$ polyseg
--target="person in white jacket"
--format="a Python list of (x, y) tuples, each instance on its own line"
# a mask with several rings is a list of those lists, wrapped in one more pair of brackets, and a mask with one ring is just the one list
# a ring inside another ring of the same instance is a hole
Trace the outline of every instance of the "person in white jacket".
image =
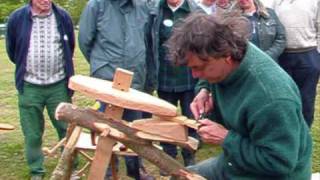
[(283, 54), (280, 56), (279, 61), (280, 66), (290, 75), (299, 87), (303, 105), (303, 114), (307, 124), (310, 128), (313, 122), (316, 93), (316, 89), (319, 78), (320, 70), (320, 57), (319, 53), (320, 47), (320, 0), (275, 0), (274, 9), (285, 28), (287, 40), (286, 48)]

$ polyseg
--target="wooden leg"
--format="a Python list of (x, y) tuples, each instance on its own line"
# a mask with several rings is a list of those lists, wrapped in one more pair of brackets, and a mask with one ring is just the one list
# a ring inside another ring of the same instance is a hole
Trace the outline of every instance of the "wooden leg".
[(91, 165), (89, 174), (88, 179), (89, 180), (103, 180), (105, 176), (105, 174), (111, 159), (113, 146), (115, 144), (115, 140), (112, 139), (108, 137), (100, 136), (97, 146), (94, 158)]
[(117, 173), (117, 168), (116, 159), (117, 157), (114, 153), (111, 158), (111, 162), (112, 174), (112, 179), (114, 180), (118, 180)]

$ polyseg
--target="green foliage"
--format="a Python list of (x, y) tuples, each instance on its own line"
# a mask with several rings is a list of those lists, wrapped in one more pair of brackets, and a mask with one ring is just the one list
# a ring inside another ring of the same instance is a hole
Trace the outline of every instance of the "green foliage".
[(65, 7), (70, 14), (72, 18), (74, 25), (77, 25), (79, 21), (81, 13), (87, 2), (87, 0), (69, 0)]
[[(78, 24), (78, 23), (82, 10), (86, 4), (87, 2), (87, 0), (53, 0), (53, 2), (67, 10), (70, 14), (75, 25)], [(8, 16), (16, 9), (20, 7), (29, 2), (29, 0), (0, 0), (0, 10), (1, 8), (0, 15), (0, 23), (1, 23), (5, 22)]]
[(14, 11), (14, 10), (18, 8), (27, 2), (27, 0), (0, 0), (0, 10), (1, 8), (0, 15), (0, 23), (1, 23), (5, 22), (10, 13)]

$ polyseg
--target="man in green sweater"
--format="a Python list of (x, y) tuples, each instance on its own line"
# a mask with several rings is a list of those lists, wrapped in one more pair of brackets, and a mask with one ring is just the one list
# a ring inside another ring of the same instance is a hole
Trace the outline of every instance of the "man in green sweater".
[(187, 18), (183, 24), (175, 30), (167, 44), (170, 50), (170, 58), (177, 64), (187, 64), (191, 69), (194, 77), (202, 79), (197, 88), (198, 93), (190, 106), (195, 118), (200, 119), (205, 114), (209, 117), (199, 120), (200, 125), (198, 132), (204, 142), (221, 146), (223, 151), (220, 156), (203, 161), (189, 168), (210, 180), (244, 179), (249, 180), (275, 179), (288, 180), (305, 180), (310, 179), (311, 171), (312, 142), (309, 130), (304, 120), (299, 92), (293, 80), (267, 55), (248, 41), (240, 30), (244, 28), (234, 25), (242, 17), (232, 17), (222, 18), (209, 16), (201, 14), (193, 14)]

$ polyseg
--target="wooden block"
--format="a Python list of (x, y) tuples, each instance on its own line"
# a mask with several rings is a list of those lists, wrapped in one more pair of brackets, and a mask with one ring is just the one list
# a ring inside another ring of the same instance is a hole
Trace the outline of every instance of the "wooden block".
[(14, 130), (15, 128), (15, 127), (9, 124), (0, 123), (0, 130)]
[(91, 77), (84, 76), (80, 75), (77, 75), (70, 78), (69, 84), (69, 88), (82, 93), (89, 97), (100, 100), (104, 102), (124, 108), (143, 111), (148, 112), (159, 115), (168, 116), (177, 116), (177, 108), (173, 105), (165, 101), (145, 93), (138, 91), (134, 89), (130, 88), (128, 92), (123, 91), (113, 88), (112, 87), (112, 82)]
[(123, 115), (124, 109), (120, 107), (109, 104), (106, 108), (105, 113), (108, 118), (112, 118), (116, 120), (121, 120)]
[(173, 140), (180, 141), (187, 141), (188, 136), (188, 132), (186, 127), (185, 126), (175, 122), (165, 121), (159, 119), (153, 120), (155, 119), (145, 119), (141, 120), (137, 120), (131, 123), (131, 127), (132, 127), (141, 131), (156, 135), (159, 135), (163, 137), (169, 138)]
[(180, 124), (184, 125), (197, 130), (200, 124), (200, 122), (199, 124), (196, 120), (190, 119), (186, 118), (188, 117), (182, 116), (171, 117), (167, 116), (154, 116), (153, 118), (155, 119), (167, 121), (171, 121), (176, 122)]
[(129, 91), (132, 82), (133, 76), (133, 72), (122, 69), (121, 68), (117, 68), (115, 73), (113, 81), (112, 88), (127, 92)]

